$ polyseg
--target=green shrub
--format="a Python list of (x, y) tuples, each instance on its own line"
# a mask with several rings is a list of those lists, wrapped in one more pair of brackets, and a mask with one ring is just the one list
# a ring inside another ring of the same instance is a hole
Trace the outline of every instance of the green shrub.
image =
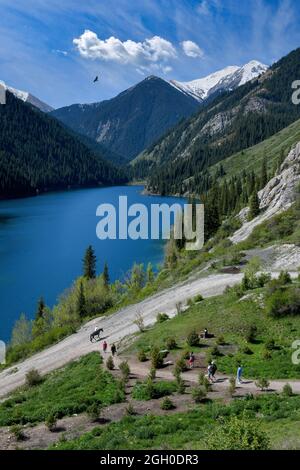
[(183, 358), (185, 357), (182, 357), (178, 358), (175, 364), (175, 370), (176, 370), (180, 373), (186, 371), (187, 369), (187, 364), (185, 359)]
[(285, 271), (281, 271), (278, 279), (281, 285), (287, 285), (292, 283), (292, 279), (289, 273), (290, 272)]
[(132, 398), (138, 400), (144, 400), (157, 399), (169, 395), (173, 394), (176, 390), (176, 382), (164, 381), (155, 382), (148, 378), (145, 382), (138, 382), (134, 385), (132, 394)]
[(53, 412), (51, 412), (47, 417), (45, 421), (45, 424), (50, 431), (54, 431), (56, 429), (57, 423), (57, 414)]
[(197, 386), (199, 387), (194, 387), (192, 390), (192, 397), (195, 402), (196, 403), (200, 403), (204, 400), (205, 400), (207, 396), (207, 392), (205, 388), (201, 386)]
[(169, 321), (169, 316), (165, 313), (159, 313), (156, 318), (157, 323), (162, 323), (167, 321), (168, 319)]
[(283, 396), (288, 397), (294, 396), (293, 395), (293, 391), (291, 385), (288, 383), (286, 383), (283, 388), (282, 391)]
[(125, 410), (126, 415), (128, 416), (132, 416), (136, 415), (136, 412), (132, 404), (130, 403), (129, 403)]
[(246, 327), (244, 329), (244, 337), (246, 341), (250, 343), (254, 343), (256, 339), (257, 331), (257, 326), (254, 324), (249, 324), (251, 325), (246, 325)]
[(148, 376), (151, 380), (154, 380), (156, 377), (156, 369), (152, 367), (151, 366)]
[(123, 361), (119, 364), (119, 368), (122, 374), (122, 375), (124, 382), (128, 382), (130, 375), (130, 368), (128, 362), (129, 361)]
[(214, 345), (210, 350), (210, 353), (213, 358), (215, 357), (219, 357), (223, 355), (222, 354), (219, 349), (218, 346)]
[(255, 383), (257, 387), (261, 389), (261, 391), (267, 390), (268, 389), (270, 384), (268, 380), (265, 378), (259, 378)]
[(165, 344), (167, 349), (171, 351), (172, 350), (176, 349), (177, 347), (177, 343), (175, 337), (168, 337), (166, 340)]
[(240, 346), (239, 351), (241, 354), (252, 355), (253, 353), (253, 352), (250, 347), (246, 344), (244, 344)]
[(114, 362), (112, 356), (109, 356), (106, 362), (106, 366), (108, 370), (114, 370), (115, 367)]
[(244, 416), (240, 417), (232, 416), (224, 421), (224, 420), (215, 428), (213, 433), (207, 434), (205, 441), (206, 448), (210, 450), (268, 450), (270, 446), (270, 443), (266, 433), (262, 431), (257, 423), (257, 420), (250, 420)]
[(204, 389), (208, 392), (211, 386), (211, 385), (208, 379), (203, 372), (200, 372), (198, 376), (198, 383), (199, 385), (204, 387)]
[(153, 368), (158, 369), (162, 368), (163, 366), (163, 357), (158, 347), (153, 347), (151, 351), (151, 364)]
[(229, 384), (228, 391), (230, 396), (232, 397), (234, 394), (236, 390), (236, 378), (232, 376), (229, 379)]
[(217, 345), (225, 345), (226, 343), (225, 344), (225, 339), (223, 335), (221, 335), (217, 337), (216, 342)]
[(175, 407), (174, 403), (173, 403), (169, 397), (165, 397), (161, 403), (160, 407), (162, 410), (166, 410), (166, 411), (174, 409)]
[(137, 357), (140, 362), (145, 362), (147, 361), (147, 357), (146, 353), (144, 349), (140, 349), (138, 352)]
[(195, 330), (192, 330), (188, 335), (187, 340), (186, 340), (188, 345), (191, 347), (195, 347), (199, 346), (199, 336)]
[(300, 314), (300, 288), (289, 287), (291, 288), (282, 288), (276, 290), (267, 297), (267, 303), (266, 308), (267, 312), (270, 316), (274, 318), (278, 318), (287, 316), (291, 315), (292, 316)]
[(266, 340), (265, 345), (266, 350), (271, 351), (275, 349), (275, 342), (273, 338), (268, 338), (270, 339)]
[(194, 300), (193, 298), (194, 303), (198, 303), (203, 301), (204, 299), (202, 295), (201, 294), (197, 294), (194, 298)]
[(13, 425), (12, 427), (11, 425), (10, 431), (15, 437), (17, 441), (21, 441), (25, 439), (25, 433), (24, 435), (23, 429), (21, 425)]
[(271, 351), (265, 348), (265, 349), (262, 350), (262, 359), (265, 360), (270, 360), (272, 357)]
[(38, 385), (43, 382), (43, 379), (37, 369), (30, 369), (26, 374), (26, 384), (28, 387), (32, 387)]
[(103, 410), (103, 406), (101, 403), (97, 402), (95, 402), (88, 407), (86, 411), (88, 415), (93, 421), (97, 421), (99, 418), (101, 414), (102, 408)]

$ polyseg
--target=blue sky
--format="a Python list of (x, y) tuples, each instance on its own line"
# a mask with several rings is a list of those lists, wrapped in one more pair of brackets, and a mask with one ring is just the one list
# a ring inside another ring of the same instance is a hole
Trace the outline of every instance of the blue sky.
[[(253, 59), (270, 64), (300, 45), (300, 0), (138, 0), (134, 1), (113, 0), (0, 0), (0, 79), (17, 88), (29, 91), (55, 108), (73, 103), (99, 101), (113, 96), (151, 74), (183, 81), (202, 77), (228, 65), (241, 65)], [(91, 83), (96, 75), (100, 75), (100, 81), (95, 84)]]

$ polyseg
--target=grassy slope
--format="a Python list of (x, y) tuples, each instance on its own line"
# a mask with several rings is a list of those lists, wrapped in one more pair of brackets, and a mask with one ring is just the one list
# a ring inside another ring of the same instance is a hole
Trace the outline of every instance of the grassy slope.
[(227, 407), (216, 402), (198, 406), (191, 412), (161, 416), (125, 417), (121, 422), (109, 424), (108, 426), (95, 428), (92, 432), (85, 434), (78, 439), (55, 445), (57, 449), (150, 449), (160, 449), (164, 450), (171, 449), (205, 449), (205, 436), (212, 435), (219, 424), (218, 418), (239, 415), (246, 409), (249, 418), (259, 424), (267, 433), (271, 442), (271, 447), (277, 449), (289, 447), (299, 448), (300, 442), (299, 426), (300, 422), (300, 396), (285, 398), (274, 395), (270, 395), (252, 399), (236, 400)]
[[(184, 350), (190, 349), (186, 344), (186, 337), (194, 328), (199, 334), (205, 327), (217, 337), (223, 335), (227, 345), (218, 347), (223, 356), (217, 357), (218, 370), (228, 374), (236, 375), (237, 362), (242, 361), (245, 372), (245, 376), (250, 378), (265, 377), (269, 379), (300, 378), (300, 366), (293, 365), (291, 359), (292, 352), (291, 345), (294, 340), (300, 337), (300, 317), (291, 317), (275, 320), (267, 316), (261, 305), (264, 289), (254, 291), (249, 291), (251, 298), (246, 300), (241, 300), (231, 293), (205, 300), (191, 307), (184, 313), (164, 323), (157, 324), (151, 329), (140, 335), (131, 348), (131, 352), (135, 353), (140, 349), (149, 349), (153, 344), (165, 348), (165, 340), (169, 337), (175, 337), (179, 346), (178, 355)], [(258, 330), (255, 344), (247, 344), (244, 338), (248, 326), (254, 324)], [(272, 351), (270, 359), (264, 359), (265, 342), (271, 338), (275, 339), (276, 349)], [(214, 344), (215, 340), (206, 342), (202, 341), (202, 346), (198, 348), (193, 348), (197, 355), (205, 355)], [(247, 346), (251, 349), (252, 354), (244, 354), (238, 348)]]
[(64, 368), (47, 375), (41, 384), (15, 392), (9, 399), (0, 404), (0, 426), (15, 424), (35, 423), (44, 421), (51, 412), (57, 413), (58, 418), (86, 411), (87, 407), (96, 402), (100, 402), (106, 405), (123, 401), (124, 395), (119, 386), (117, 381), (106, 371), (101, 367), (102, 359), (100, 355), (96, 353), (91, 353), (77, 361), (72, 362)]
[[(227, 176), (228, 177), (240, 174), (244, 170), (248, 172), (253, 170), (256, 174), (260, 172), (263, 159), (266, 158), (269, 170), (271, 170), (283, 151), (285, 157), (293, 146), (300, 141), (300, 120), (298, 120), (268, 139), (246, 150), (237, 153), (222, 161), (222, 164)], [(218, 165), (213, 165), (210, 170), (213, 174), (218, 166)]]

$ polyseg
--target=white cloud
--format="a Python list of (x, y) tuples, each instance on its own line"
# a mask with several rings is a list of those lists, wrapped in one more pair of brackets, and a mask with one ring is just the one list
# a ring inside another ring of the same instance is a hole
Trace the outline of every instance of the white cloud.
[(204, 56), (204, 51), (194, 42), (190, 40), (186, 40), (181, 43), (182, 48), (184, 52), (187, 56), (192, 58), (196, 58), (200, 57), (200, 58)]
[(136, 42), (132, 40), (122, 41), (116, 37), (112, 36), (104, 40), (99, 38), (94, 31), (86, 30), (80, 37), (73, 40), (74, 45), (76, 46), (81, 56), (87, 59), (96, 59), (106, 61), (111, 61), (123, 64), (131, 64), (143, 69), (164, 68), (168, 67), (168, 61), (177, 57), (176, 50), (170, 41), (158, 36), (146, 39), (142, 42)]
[(68, 52), (63, 50), (56, 49), (56, 50), (51, 51), (60, 55), (67, 56), (68, 54)]

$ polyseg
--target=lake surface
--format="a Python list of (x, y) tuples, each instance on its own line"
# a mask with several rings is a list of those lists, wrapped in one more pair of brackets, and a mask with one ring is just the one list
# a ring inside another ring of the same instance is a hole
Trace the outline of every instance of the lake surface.
[(52, 193), (35, 197), (0, 202), (0, 340), (8, 341), (14, 323), (23, 311), (28, 318), (33, 318), (38, 298), (42, 296), (51, 308), (57, 301), (58, 297), (82, 273), (82, 260), (85, 250), (89, 244), (93, 245), (97, 256), (97, 271), (101, 273), (105, 260), (108, 264), (111, 280), (122, 278), (135, 262), (144, 263), (152, 262), (155, 267), (163, 261), (164, 245), (163, 240), (99, 240), (96, 235), (96, 226), (99, 219), (96, 215), (96, 208), (103, 203), (110, 203), (118, 207), (118, 195), (127, 195), (129, 204), (142, 203), (149, 208), (151, 203), (161, 204), (162, 202), (170, 204), (185, 201), (172, 197), (148, 196), (141, 194), (142, 186), (121, 186), (115, 187), (91, 189)]

